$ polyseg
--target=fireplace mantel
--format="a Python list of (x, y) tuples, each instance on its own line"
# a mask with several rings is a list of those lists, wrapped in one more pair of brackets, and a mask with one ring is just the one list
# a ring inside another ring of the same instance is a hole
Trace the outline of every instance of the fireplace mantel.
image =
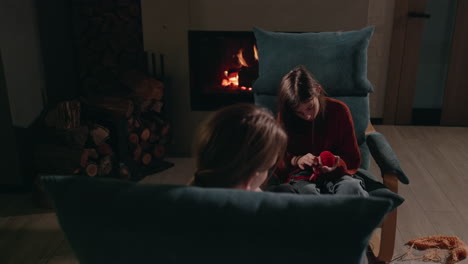
[(173, 125), (173, 140), (170, 149), (173, 155), (190, 155), (193, 135), (197, 125), (211, 112), (205, 111), (192, 111), (190, 105), (189, 71), (188, 30), (239, 31), (250, 31), (254, 26), (273, 31), (307, 32), (342, 31), (359, 29), (368, 25), (369, 0), (330, 0), (326, 1), (318, 0), (280, 0), (276, 1), (260, 0), (255, 1), (245, 0), (228, 1), (208, 0), (183, 0), (170, 2), (161, 0), (142, 0), (143, 32), (145, 50), (164, 54), (165, 82), (167, 88), (167, 106), (166, 110)]

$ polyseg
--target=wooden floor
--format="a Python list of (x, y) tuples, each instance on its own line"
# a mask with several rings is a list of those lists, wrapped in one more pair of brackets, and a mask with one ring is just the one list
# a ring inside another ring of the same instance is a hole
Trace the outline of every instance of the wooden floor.
[[(405, 202), (398, 210), (398, 227), (395, 256), (407, 251), (404, 243), (410, 239), (430, 235), (436, 235), (459, 236), (463, 241), (468, 242), (468, 128), (446, 127), (377, 126), (377, 130), (385, 135), (400, 159), (401, 164), (411, 181), (410, 185), (400, 185), (400, 194), (406, 198)], [(78, 263), (59, 228), (57, 221), (53, 212), (35, 207), (29, 194), (0, 194), (0, 263), (29, 264), (39, 263), (46, 264), (61, 264)], [(169, 160), (175, 163), (175, 167), (143, 179), (143, 183), (168, 183), (183, 184), (187, 182), (192, 175), (194, 166), (192, 158), (173, 158)], [(380, 174), (376, 165), (372, 163), (371, 171), (376, 175)], [(468, 260), (464, 260), (461, 264), (468, 264)]]

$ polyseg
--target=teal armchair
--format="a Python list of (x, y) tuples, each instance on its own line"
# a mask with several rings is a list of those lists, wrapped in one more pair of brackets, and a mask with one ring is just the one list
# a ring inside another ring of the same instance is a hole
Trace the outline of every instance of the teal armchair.
[[(373, 255), (379, 261), (388, 262), (392, 259), (395, 241), (397, 214), (396, 207), (404, 201), (403, 197), (398, 195), (398, 182), (408, 184), (409, 180), (401, 168), (397, 157), (384, 136), (375, 130), (370, 121), (369, 94), (374, 90), (367, 78), (367, 48), (374, 29), (372, 26), (360, 30), (345, 32), (293, 33), (271, 32), (260, 29), (254, 28), (259, 58), (259, 77), (253, 85), (254, 99), (255, 103), (270, 109), (273, 113), (277, 113), (277, 92), (282, 76), (298, 65), (303, 65), (310, 70), (322, 85), (329, 96), (343, 102), (350, 108), (354, 123), (355, 131), (362, 158), (362, 165), (357, 174), (362, 177), (371, 196), (392, 198), (395, 208), (385, 219), (381, 227), (380, 238), (376, 235), (370, 246)], [(378, 181), (375, 177), (368, 172), (371, 157), (375, 160), (381, 171), (382, 180)]]

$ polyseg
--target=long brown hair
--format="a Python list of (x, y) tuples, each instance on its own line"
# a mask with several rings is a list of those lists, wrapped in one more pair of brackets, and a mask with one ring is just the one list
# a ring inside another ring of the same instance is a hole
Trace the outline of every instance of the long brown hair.
[(208, 187), (223, 187), (230, 188), (246, 182), (252, 174), (268, 170), (272, 163), (283, 157), (287, 142), (287, 137), (285, 132), (268, 110), (253, 104), (237, 104), (220, 109), (214, 113), (199, 126), (194, 142), (194, 152), (197, 170), (195, 174), (194, 185)]
[(319, 111), (319, 115), (324, 116), (325, 102), (325, 92), (320, 84), (312, 74), (304, 66), (299, 65), (286, 74), (282, 79), (279, 89), (278, 96), (278, 111), (282, 125), (288, 130), (299, 130), (298, 123), (301, 119), (294, 113), (300, 104), (309, 102), (315, 98), (318, 98), (320, 106)]

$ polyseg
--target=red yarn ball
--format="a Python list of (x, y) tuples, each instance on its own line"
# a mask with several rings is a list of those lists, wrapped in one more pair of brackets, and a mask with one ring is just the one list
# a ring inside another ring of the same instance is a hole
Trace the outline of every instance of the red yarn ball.
[(329, 151), (324, 151), (320, 153), (320, 156), (323, 166), (333, 167), (335, 163), (335, 156)]

